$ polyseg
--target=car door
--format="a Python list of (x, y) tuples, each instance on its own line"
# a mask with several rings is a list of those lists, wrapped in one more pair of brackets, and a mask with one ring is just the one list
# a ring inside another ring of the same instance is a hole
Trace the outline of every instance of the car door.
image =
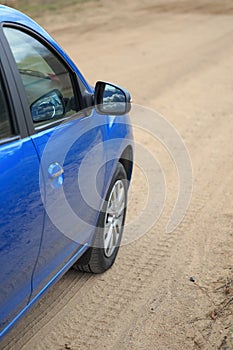
[(39, 178), (39, 159), (34, 145), (31, 139), (27, 136), (27, 132), (23, 112), (11, 72), (9, 63), (4, 53), (4, 49), (0, 42), (0, 120), (0, 338), (7, 331), (10, 326), (26, 306), (29, 300), (32, 290), (31, 286), (32, 282), (32, 276), (38, 256), (42, 232), (44, 217), (44, 211), (40, 193)]
[[(19, 28), (5, 27), (4, 31), (17, 66), (15, 76), (20, 75), (19, 89), (25, 93), (28, 101), (25, 110), (28, 115), (28, 121), (29, 127), (32, 131), (32, 140), (36, 148), (41, 161), (40, 174), (40, 179), (42, 198), (46, 211), (43, 235), (40, 252), (33, 278), (33, 296), (47, 286), (61, 272), (72, 257), (77, 256), (84, 248), (94, 231), (102, 201), (101, 195), (105, 187), (105, 166), (106, 161), (103, 143), (105, 131), (105, 116), (99, 116), (93, 111), (88, 115), (79, 111), (81, 107), (77, 97), (80, 93), (77, 78), (77, 72), (72, 71), (62, 57), (40, 37)], [(98, 171), (97, 179), (98, 183), (96, 191), (96, 179), (92, 176)], [(64, 103), (63, 113), (60, 112)]]

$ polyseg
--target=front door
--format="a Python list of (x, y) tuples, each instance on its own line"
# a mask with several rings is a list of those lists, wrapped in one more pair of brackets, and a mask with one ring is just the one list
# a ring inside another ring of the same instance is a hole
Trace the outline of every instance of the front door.
[(28, 112), (33, 123), (34, 133), (31, 137), (36, 148), (41, 162), (40, 173), (40, 182), (42, 198), (46, 211), (44, 229), (39, 258), (33, 275), (33, 296), (44, 288), (89, 239), (94, 231), (102, 201), (101, 194), (104, 188), (105, 176), (105, 155), (103, 141), (105, 129), (104, 116), (96, 115), (94, 111), (88, 116), (76, 113), (77, 109), (76, 99), (78, 84), (75, 85), (72, 79), (72, 73), (67, 66), (54, 51), (43, 42), (42, 38), (36, 38), (23, 30), (5, 27), (4, 31), (14, 57), (28, 103)]

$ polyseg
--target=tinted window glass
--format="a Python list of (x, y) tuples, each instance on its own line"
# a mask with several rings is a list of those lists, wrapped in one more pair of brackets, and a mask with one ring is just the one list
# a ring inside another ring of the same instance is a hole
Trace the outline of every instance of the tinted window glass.
[(69, 116), (74, 113), (74, 93), (69, 72), (66, 68), (51, 51), (37, 40), (29, 35), (17, 29), (4, 27), (4, 31), (16, 62), (26, 93), (33, 120), (36, 126), (46, 124), (51, 121)]
[(11, 127), (9, 111), (5, 93), (3, 85), (2, 79), (0, 76), (0, 139), (2, 139), (10, 137), (13, 135), (12, 127)]

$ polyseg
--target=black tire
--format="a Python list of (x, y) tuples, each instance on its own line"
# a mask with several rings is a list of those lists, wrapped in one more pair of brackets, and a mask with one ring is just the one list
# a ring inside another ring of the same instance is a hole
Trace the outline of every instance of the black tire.
[[(108, 191), (105, 201), (104, 207), (100, 213), (92, 246), (88, 249), (80, 259), (74, 264), (74, 268), (80, 271), (85, 272), (98, 273), (102, 273), (110, 268), (113, 264), (116, 258), (121, 240), (123, 232), (125, 219), (126, 216), (127, 198), (128, 183), (127, 176), (124, 166), (118, 162), (117, 166)], [(104, 233), (105, 223), (108, 218), (106, 211), (108, 204), (110, 196), (119, 182), (124, 190), (125, 199), (124, 204), (124, 208), (122, 212), (122, 219), (121, 228), (118, 233), (117, 244), (112, 247), (113, 251), (108, 257), (106, 254), (107, 250), (104, 247)]]

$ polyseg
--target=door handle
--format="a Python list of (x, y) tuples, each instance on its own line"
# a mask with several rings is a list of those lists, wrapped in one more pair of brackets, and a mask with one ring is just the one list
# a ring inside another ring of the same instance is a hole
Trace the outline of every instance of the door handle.
[(62, 175), (64, 173), (64, 169), (63, 168), (58, 162), (53, 162), (55, 163), (50, 164), (48, 170), (49, 177), (52, 179), (55, 179)]

